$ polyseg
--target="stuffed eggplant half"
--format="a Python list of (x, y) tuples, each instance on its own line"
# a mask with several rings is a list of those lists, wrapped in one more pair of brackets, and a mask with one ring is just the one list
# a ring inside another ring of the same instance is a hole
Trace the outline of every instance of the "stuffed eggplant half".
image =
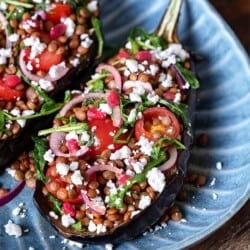
[(38, 183), (34, 196), (35, 203), (42, 213), (63, 236), (83, 242), (110, 242), (117, 243), (133, 238), (158, 221), (175, 198), (183, 183), (189, 154), (189, 148), (192, 142), (191, 127), (192, 111), (194, 107), (194, 91), (200, 84), (190, 69), (190, 57), (187, 51), (180, 44), (172, 43), (168, 44), (158, 36), (146, 33), (140, 29), (135, 29), (131, 34), (127, 43), (119, 52), (105, 63), (98, 65), (95, 73), (87, 83), (83, 92), (71, 91), (71, 100), (62, 108), (53, 121), (53, 127), (39, 132), (33, 154), (35, 159), (38, 176), (42, 180)]
[[(101, 52), (102, 44), (98, 14), (99, 10), (97, 1), (93, 0), (79, 1), (1, 1), (0, 6), (0, 167), (6, 165), (10, 160), (21, 152), (29, 142), (31, 131), (40, 126), (41, 129), (47, 123), (45, 119), (36, 119), (39, 117), (48, 115), (58, 110), (63, 105), (55, 102), (63, 102), (64, 90), (79, 88), (78, 76), (90, 74), (88, 67)], [(29, 121), (35, 119), (35, 123)]]

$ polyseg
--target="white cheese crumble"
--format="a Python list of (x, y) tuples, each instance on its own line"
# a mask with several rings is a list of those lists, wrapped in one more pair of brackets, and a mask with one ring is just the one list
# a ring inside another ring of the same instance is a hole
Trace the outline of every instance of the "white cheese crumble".
[(51, 67), (48, 73), (52, 78), (56, 78), (61, 75), (61, 74), (65, 69), (66, 67), (65, 62), (61, 62), (60, 64), (54, 65)]
[(66, 25), (66, 29), (65, 33), (66, 37), (70, 37), (74, 34), (75, 26), (76, 26), (74, 22), (71, 18), (67, 17), (67, 18), (62, 19), (62, 23)]
[(73, 218), (68, 214), (63, 214), (61, 218), (61, 222), (63, 226), (67, 228), (73, 224), (75, 223), (75, 219)]
[(46, 92), (50, 91), (54, 89), (54, 87), (52, 83), (52, 82), (49, 81), (44, 79), (40, 79), (38, 83), (40, 87), (46, 91)]
[(10, 219), (6, 225), (4, 225), (5, 231), (8, 235), (13, 236), (15, 236), (17, 238), (21, 236), (22, 236), (22, 229), (20, 225), (13, 223)]
[(109, 115), (113, 114), (112, 113), (112, 108), (106, 103), (102, 103), (99, 105), (99, 109), (103, 112), (108, 114)]
[(126, 59), (125, 64), (128, 69), (131, 73), (136, 73), (138, 70), (138, 62), (136, 60), (132, 59)]
[(164, 189), (165, 183), (165, 175), (157, 168), (152, 168), (147, 174), (146, 176), (149, 184), (155, 191), (160, 192)]
[(45, 43), (41, 43), (40, 39), (36, 37), (31, 37), (33, 36), (29, 37), (23, 40), (24, 45), (26, 46), (30, 46), (31, 48), (30, 57), (29, 55), (30, 59), (34, 59), (35, 57), (43, 52), (47, 46)]
[(128, 116), (128, 122), (130, 123), (135, 121), (136, 120), (136, 116), (137, 112), (136, 108), (135, 108), (131, 110)]
[(173, 102), (178, 104), (179, 103), (181, 102), (181, 93), (176, 93), (174, 98)]
[(92, 45), (93, 41), (89, 36), (88, 34), (83, 34), (80, 36), (81, 42), (81, 46), (85, 48), (88, 48)]
[(52, 151), (51, 149), (50, 149), (46, 151), (43, 157), (45, 161), (49, 162), (49, 163), (53, 162), (55, 155)]
[(90, 140), (90, 136), (87, 131), (83, 131), (81, 134), (80, 141), (84, 142), (88, 142)]
[(96, 232), (96, 230), (97, 228), (95, 223), (91, 220), (90, 221), (88, 227), (88, 231), (91, 232)]
[(138, 206), (139, 209), (143, 210), (151, 204), (151, 199), (150, 197), (146, 195), (142, 195), (140, 200)]
[(167, 74), (161, 73), (159, 80), (161, 83), (161, 84), (164, 88), (168, 88), (173, 86), (173, 79), (171, 75), (169, 74)]
[(50, 211), (49, 214), (50, 217), (56, 219), (56, 221), (59, 217), (54, 211)]
[(8, 40), (9, 38), (9, 41), (13, 43), (18, 41), (19, 37), (19, 34), (15, 33), (14, 33), (10, 35), (9, 34)]
[(67, 133), (65, 137), (66, 141), (70, 140), (74, 140), (78, 141), (78, 136), (76, 132), (72, 131), (72, 132)]
[(68, 165), (64, 163), (57, 163), (56, 166), (56, 171), (59, 175), (64, 176), (66, 176), (68, 174), (69, 170), (69, 165)]
[(77, 67), (80, 63), (80, 62), (79, 58), (75, 58), (71, 60), (70, 59), (70, 64), (74, 66), (72, 67)]
[(69, 168), (72, 172), (73, 171), (77, 170), (79, 166), (79, 162), (75, 161), (74, 161), (70, 163)]
[(0, 65), (2, 64), (6, 64), (7, 62), (7, 58), (10, 58), (12, 54), (11, 51), (11, 49), (7, 49), (1, 48), (0, 51)]
[(96, 232), (97, 234), (104, 233), (107, 231), (106, 226), (105, 226), (101, 224), (97, 224), (96, 228)]
[(156, 92), (150, 92), (149, 94), (148, 92), (147, 99), (154, 104), (156, 104), (159, 100), (159, 96), (156, 94), (154, 93)]
[(94, 12), (98, 10), (98, 8), (97, 1), (96, 0), (89, 2), (87, 5), (87, 9), (92, 12)]
[(82, 185), (83, 181), (83, 176), (82, 178), (80, 170), (77, 170), (72, 174), (71, 179), (72, 183), (76, 185)]
[(112, 154), (111, 153), (110, 160), (114, 160), (125, 159), (130, 157), (132, 152), (131, 153), (131, 149), (127, 146), (126, 145), (121, 148), (117, 150), (113, 153)]
[(153, 145), (153, 142), (149, 141), (146, 137), (142, 136), (141, 136), (139, 140), (136, 144), (140, 146), (140, 149), (142, 153), (146, 155), (151, 156), (152, 149)]

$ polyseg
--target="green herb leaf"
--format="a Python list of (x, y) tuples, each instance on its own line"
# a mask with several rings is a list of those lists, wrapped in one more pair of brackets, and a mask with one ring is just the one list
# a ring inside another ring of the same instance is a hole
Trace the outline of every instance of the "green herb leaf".
[(95, 17), (92, 17), (91, 20), (92, 25), (94, 29), (98, 42), (98, 51), (97, 58), (100, 58), (102, 55), (103, 51), (103, 47), (104, 43), (101, 30), (101, 24), (99, 19)]
[(60, 214), (61, 216), (62, 212), (62, 208), (61, 210), (62, 204), (57, 198), (50, 194), (49, 196), (49, 200), (53, 203), (53, 210), (56, 214)]
[(71, 226), (73, 227), (73, 228), (78, 231), (82, 230), (82, 225), (81, 221), (79, 221)]
[(48, 150), (48, 146), (45, 140), (37, 137), (32, 137), (32, 139), (34, 142), (34, 148), (32, 152), (32, 155), (34, 159), (35, 166), (37, 177), (37, 178), (43, 182), (45, 182), (49, 179), (45, 176), (44, 171), (46, 163), (46, 162), (44, 159), (44, 155), (47, 150)]
[(198, 80), (192, 71), (185, 68), (180, 64), (178, 63), (176, 64), (175, 65), (175, 66), (178, 71), (186, 82), (188, 82), (191, 88), (196, 89), (200, 87), (200, 84)]

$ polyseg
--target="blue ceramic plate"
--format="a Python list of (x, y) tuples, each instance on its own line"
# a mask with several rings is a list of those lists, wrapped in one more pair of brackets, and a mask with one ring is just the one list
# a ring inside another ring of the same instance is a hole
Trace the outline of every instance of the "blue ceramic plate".
[[(125, 243), (117, 247), (117, 249), (172, 249), (170, 250), (185, 248), (203, 239), (221, 226), (237, 212), (249, 198), (250, 188), (250, 156), (249, 152), (250, 144), (250, 72), (247, 56), (232, 32), (215, 11), (205, 0), (185, 0), (182, 9), (179, 27), (179, 35), (181, 40), (189, 49), (198, 53), (205, 59), (197, 65), (197, 72), (201, 79), (201, 87), (198, 93), (195, 134), (204, 132), (208, 134), (209, 138), (208, 146), (201, 148), (197, 147), (193, 148), (189, 171), (208, 176), (208, 182), (206, 186), (198, 189), (189, 185), (184, 186), (192, 194), (187, 201), (178, 203), (185, 215), (185, 220), (178, 222), (170, 222), (165, 228), (148, 234), (130, 242)], [(9, 249), (43, 249), (78, 249), (65, 242), (40, 216), (32, 202), (32, 192), (26, 188), (18, 197), (9, 204), (0, 208), (0, 249)], [(136, 0), (128, 0), (124, 1), (116, 0), (102, 0), (101, 4), (104, 29), (107, 42), (111, 45), (117, 45), (123, 42), (132, 28), (136, 26), (144, 27), (147, 31), (152, 31), (156, 28), (169, 1), (157, 0), (152, 1)], [(3, 225), (7, 223), (8, 219), (22, 226), (24, 233), (22, 237), (16, 239), (5, 234)], [(11, 211), (21, 203), (24, 202), (24, 213), (27, 217), (14, 216)], [(6, 174), (0, 177), (3, 184), (10, 187), (15, 182)], [(103, 249), (104, 246), (83, 246), (87, 249)]]

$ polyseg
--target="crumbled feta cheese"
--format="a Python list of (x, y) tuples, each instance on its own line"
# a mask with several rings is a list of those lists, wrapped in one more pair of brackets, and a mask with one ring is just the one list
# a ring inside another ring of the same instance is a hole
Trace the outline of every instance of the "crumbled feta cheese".
[(157, 168), (152, 168), (147, 174), (146, 176), (149, 184), (155, 191), (160, 192), (164, 189), (165, 183), (165, 175)]
[(80, 62), (79, 58), (75, 58), (71, 60), (70, 59), (70, 64), (74, 66), (72, 67), (77, 67), (80, 63)]
[(136, 73), (138, 70), (138, 62), (136, 60), (132, 59), (126, 59), (125, 64), (127, 68), (128, 68), (131, 73)]
[(66, 37), (70, 37), (74, 34), (75, 26), (76, 26), (74, 22), (71, 18), (67, 17), (68, 18), (64, 18), (62, 21), (63, 25), (64, 23), (66, 27), (66, 29), (65, 33)]
[(140, 200), (138, 206), (139, 209), (143, 210), (151, 204), (151, 199), (150, 197), (146, 195), (142, 195)]
[(81, 134), (80, 141), (84, 142), (88, 142), (90, 140), (90, 136), (87, 131), (82, 131)]
[(51, 149), (50, 149), (46, 151), (43, 157), (45, 161), (49, 162), (50, 163), (54, 160), (55, 154), (53, 153)]
[(177, 60), (176, 61), (176, 56), (174, 55), (170, 55), (168, 58), (162, 61), (162, 67), (164, 68), (168, 68), (172, 63), (173, 65), (176, 64)]
[(4, 10), (3, 11), (7, 10), (8, 6), (5, 2), (1, 1), (0, 4), (0, 10)]
[(159, 80), (161, 83), (161, 84), (164, 88), (168, 88), (173, 86), (173, 79), (171, 75), (169, 74), (161, 74)]
[(53, 90), (54, 88), (54, 87), (51, 81), (46, 80), (44, 79), (40, 79), (38, 83), (39, 83), (39, 86), (43, 89), (48, 92), (49, 91)]
[(150, 72), (150, 74), (154, 76), (156, 75), (156, 74), (159, 70), (159, 66), (154, 64), (152, 64), (149, 66)]
[(13, 223), (10, 219), (6, 225), (4, 225), (5, 231), (8, 235), (13, 236), (15, 236), (17, 238), (21, 236), (22, 236), (22, 229), (20, 225)]
[(62, 74), (62, 72), (64, 72), (66, 68), (65, 62), (61, 62), (60, 64), (54, 65), (50, 68), (49, 73), (48, 71), (49, 75), (53, 78), (56, 78)]
[(67, 133), (65, 137), (66, 142), (67, 141), (70, 140), (74, 140), (78, 141), (78, 136), (76, 132), (72, 131), (72, 132)]
[(132, 211), (131, 214), (131, 218), (132, 218), (141, 212), (139, 211), (141, 210), (134, 210), (136, 211)]
[(114, 182), (111, 181), (113, 180), (109, 180), (106, 184), (107, 187), (109, 188), (110, 194), (113, 194), (117, 192), (117, 190), (116, 186)]
[(63, 226), (67, 228), (73, 224), (75, 223), (75, 219), (73, 218), (68, 214), (63, 214), (61, 218), (61, 222)]
[(108, 114), (109, 115), (113, 114), (112, 113), (112, 108), (106, 103), (103, 103), (99, 104), (99, 109), (103, 112)]
[(152, 149), (153, 145), (153, 142), (149, 141), (146, 137), (142, 136), (141, 136), (139, 140), (136, 144), (140, 146), (140, 149), (142, 153), (146, 155), (151, 156)]
[(10, 35), (9, 34), (8, 40), (9, 38), (9, 41), (13, 43), (18, 41), (19, 37), (19, 34), (15, 33), (14, 33)]
[(88, 34), (83, 34), (80, 36), (81, 40), (81, 46), (85, 48), (88, 48), (92, 45), (93, 41), (89, 36)]
[(129, 50), (132, 48), (132, 44), (131, 41), (129, 41), (125, 44), (125, 48)]
[(130, 123), (135, 121), (136, 120), (136, 116), (137, 112), (136, 108), (135, 108), (131, 110), (128, 116), (128, 122)]
[(49, 214), (49, 216), (57, 220), (59, 217), (54, 211), (50, 211)]
[(113, 153), (111, 154), (110, 159), (111, 160), (116, 160), (129, 158), (131, 154), (131, 149), (127, 146), (123, 146), (123, 147), (117, 150)]
[(83, 179), (83, 176), (82, 178), (80, 170), (77, 170), (72, 174), (71, 179), (72, 183), (76, 185), (82, 185), (83, 181), (82, 183)]
[(69, 168), (72, 172), (73, 171), (77, 170), (79, 166), (79, 162), (75, 161), (74, 161), (70, 163)]
[(98, 8), (97, 1), (96, 0), (89, 2), (87, 5), (87, 9), (92, 12), (94, 12), (98, 10)]
[(90, 221), (88, 227), (88, 231), (91, 232), (96, 232), (96, 230), (97, 228), (95, 223), (91, 220)]
[(181, 93), (177, 93), (176, 92), (175, 97), (173, 101), (175, 103), (180, 103), (181, 101)]
[(107, 231), (107, 230), (106, 226), (105, 226), (101, 224), (97, 224), (96, 228), (96, 232), (97, 234), (104, 233)]
[(11, 115), (16, 116), (20, 116), (21, 113), (19, 109), (17, 108), (15, 108), (11, 110), (10, 113)]
[(56, 166), (56, 171), (59, 175), (64, 176), (66, 176), (68, 174), (69, 170), (69, 165), (68, 165), (64, 163), (57, 163)]
[(29, 45), (31, 48), (30, 55), (30, 59), (34, 59), (37, 55), (41, 54), (47, 46), (45, 43), (41, 43), (40, 39), (37, 37), (30, 36), (30, 37), (24, 39), (23, 41), (24, 45), (28, 47)]
[(149, 94), (148, 92), (147, 99), (154, 104), (156, 104), (159, 100), (159, 96), (156, 94), (154, 93), (156, 92), (150, 92)]
[(11, 51), (11, 49), (7, 49), (1, 48), (0, 51), (0, 64), (6, 64), (7, 62), (7, 58), (10, 58), (12, 54)]
[(130, 163), (132, 166), (135, 172), (136, 173), (140, 173), (142, 172), (144, 168), (147, 163), (147, 161), (143, 161), (144, 158), (143, 158), (141, 159), (139, 160), (141, 161), (133, 161)]

